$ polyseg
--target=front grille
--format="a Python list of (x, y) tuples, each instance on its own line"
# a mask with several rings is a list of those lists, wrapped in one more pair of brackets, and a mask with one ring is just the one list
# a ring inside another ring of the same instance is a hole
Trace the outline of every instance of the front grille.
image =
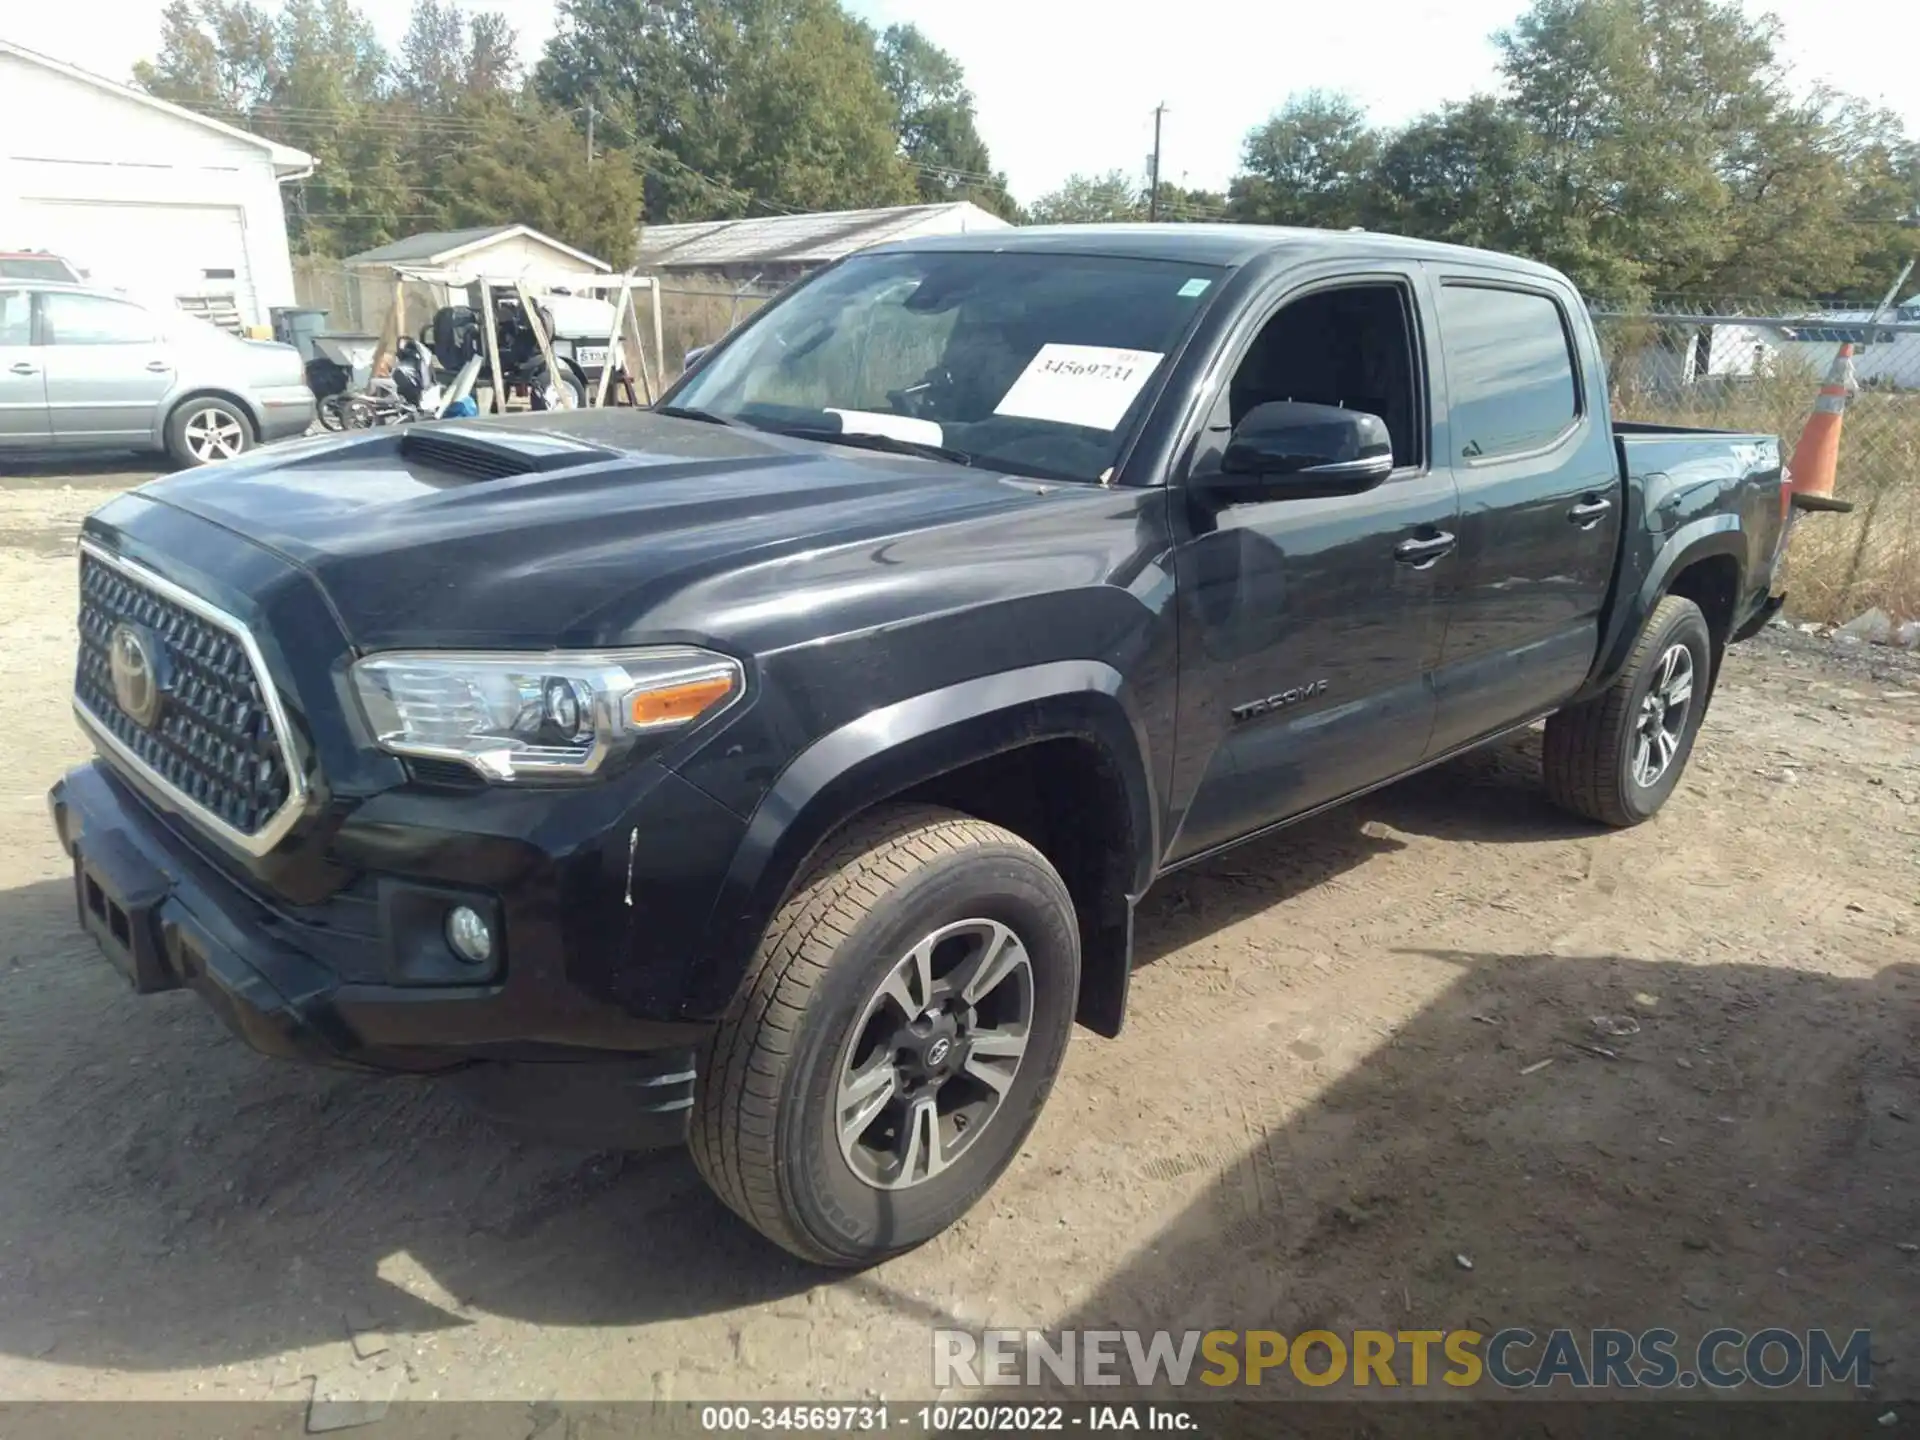
[[(268, 702), (238, 626), (220, 623), (165, 594), (159, 588), (84, 551), (81, 557), (80, 647), (75, 686), (78, 703), (137, 764), (219, 824), (245, 839), (260, 837), (287, 807), (297, 789)], [(109, 655), (110, 636), (122, 624), (138, 627), (148, 647), (163, 652), (155, 656), (164, 694), (150, 729), (125, 712), (116, 699)]]

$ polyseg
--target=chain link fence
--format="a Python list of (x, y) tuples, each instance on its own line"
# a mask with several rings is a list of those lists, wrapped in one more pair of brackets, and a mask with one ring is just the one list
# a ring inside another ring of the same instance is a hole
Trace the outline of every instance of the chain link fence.
[(1797, 524), (1789, 560), (1791, 605), (1801, 618), (1841, 623), (1876, 605), (1897, 618), (1920, 616), (1920, 304), (1889, 311), (1874, 325), (1870, 306), (1844, 307), (1768, 299), (1677, 297), (1633, 307), (1594, 304), (1593, 311), (1608, 365), (1614, 414), (1628, 420), (1778, 434), (1790, 454), (1841, 344), (1853, 343), (1855, 391), (1845, 417), (1835, 492), (1857, 506), (1852, 515), (1818, 515)]

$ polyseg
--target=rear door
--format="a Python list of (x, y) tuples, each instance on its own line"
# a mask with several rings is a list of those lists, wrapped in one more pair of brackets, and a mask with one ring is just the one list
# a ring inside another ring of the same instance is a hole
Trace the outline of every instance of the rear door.
[(175, 368), (170, 346), (161, 335), (155, 317), (142, 306), (114, 298), (81, 292), (48, 290), (38, 295), (47, 402), (55, 442), (136, 446), (152, 443), (158, 423), (160, 405), (174, 385)]
[(1549, 710), (1579, 689), (1593, 661), (1617, 553), (1624, 496), (1611, 434), (1603, 377), (1577, 341), (1577, 298), (1569, 287), (1504, 271), (1468, 272), (1436, 269), (1435, 310), (1449, 405), (1440, 431), (1448, 436), (1446, 458), (1460, 496), (1458, 590), (1451, 606), (1442, 663), (1436, 678), (1437, 715), (1428, 753), (1436, 755)]
[(25, 290), (0, 288), (0, 447), (19, 448), (48, 444), (50, 439), (41, 350), (33, 344), (31, 295)]

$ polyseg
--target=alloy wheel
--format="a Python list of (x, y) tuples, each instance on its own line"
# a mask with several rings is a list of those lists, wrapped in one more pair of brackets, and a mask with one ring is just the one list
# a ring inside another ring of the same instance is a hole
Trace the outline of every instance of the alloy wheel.
[(1694, 681), (1694, 666), (1691, 649), (1681, 642), (1669, 645), (1655, 668), (1653, 681), (1642, 701), (1633, 741), (1632, 771), (1635, 782), (1643, 788), (1654, 786), (1666, 773), (1678, 751), (1690, 711)]
[(866, 1002), (843, 1058), (835, 1096), (834, 1121), (842, 1154), (858, 1179), (878, 1189), (901, 1190), (929, 1181), (957, 1162), (998, 1114), (1020, 1068), (1034, 1019), (1034, 975), (1025, 945), (1009, 927), (992, 919), (966, 919), (940, 928), (917, 943), (888, 972)]
[(212, 406), (195, 411), (186, 421), (183, 432), (186, 448), (198, 463), (209, 463), (237, 456), (245, 450), (246, 434), (244, 423), (229, 411)]

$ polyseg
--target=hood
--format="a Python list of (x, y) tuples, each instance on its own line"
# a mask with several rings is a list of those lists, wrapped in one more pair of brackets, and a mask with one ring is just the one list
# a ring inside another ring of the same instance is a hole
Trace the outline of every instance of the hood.
[[(425, 646), (486, 648), (611, 645), (639, 639), (705, 638), (718, 621), (694, 596), (752, 595), (754, 613), (769, 616), (818, 559), (844, 582), (851, 568), (884, 590), (890, 548), (875, 541), (1047, 505), (1062, 487), (931, 460), (861, 451), (635, 410), (609, 408), (562, 415), (424, 425), (298, 442), (154, 482), (134, 494), (236, 532), (313, 575), (353, 643), (361, 649)], [(111, 529), (112, 507), (97, 518)], [(763, 577), (743, 586), (742, 571)]]

